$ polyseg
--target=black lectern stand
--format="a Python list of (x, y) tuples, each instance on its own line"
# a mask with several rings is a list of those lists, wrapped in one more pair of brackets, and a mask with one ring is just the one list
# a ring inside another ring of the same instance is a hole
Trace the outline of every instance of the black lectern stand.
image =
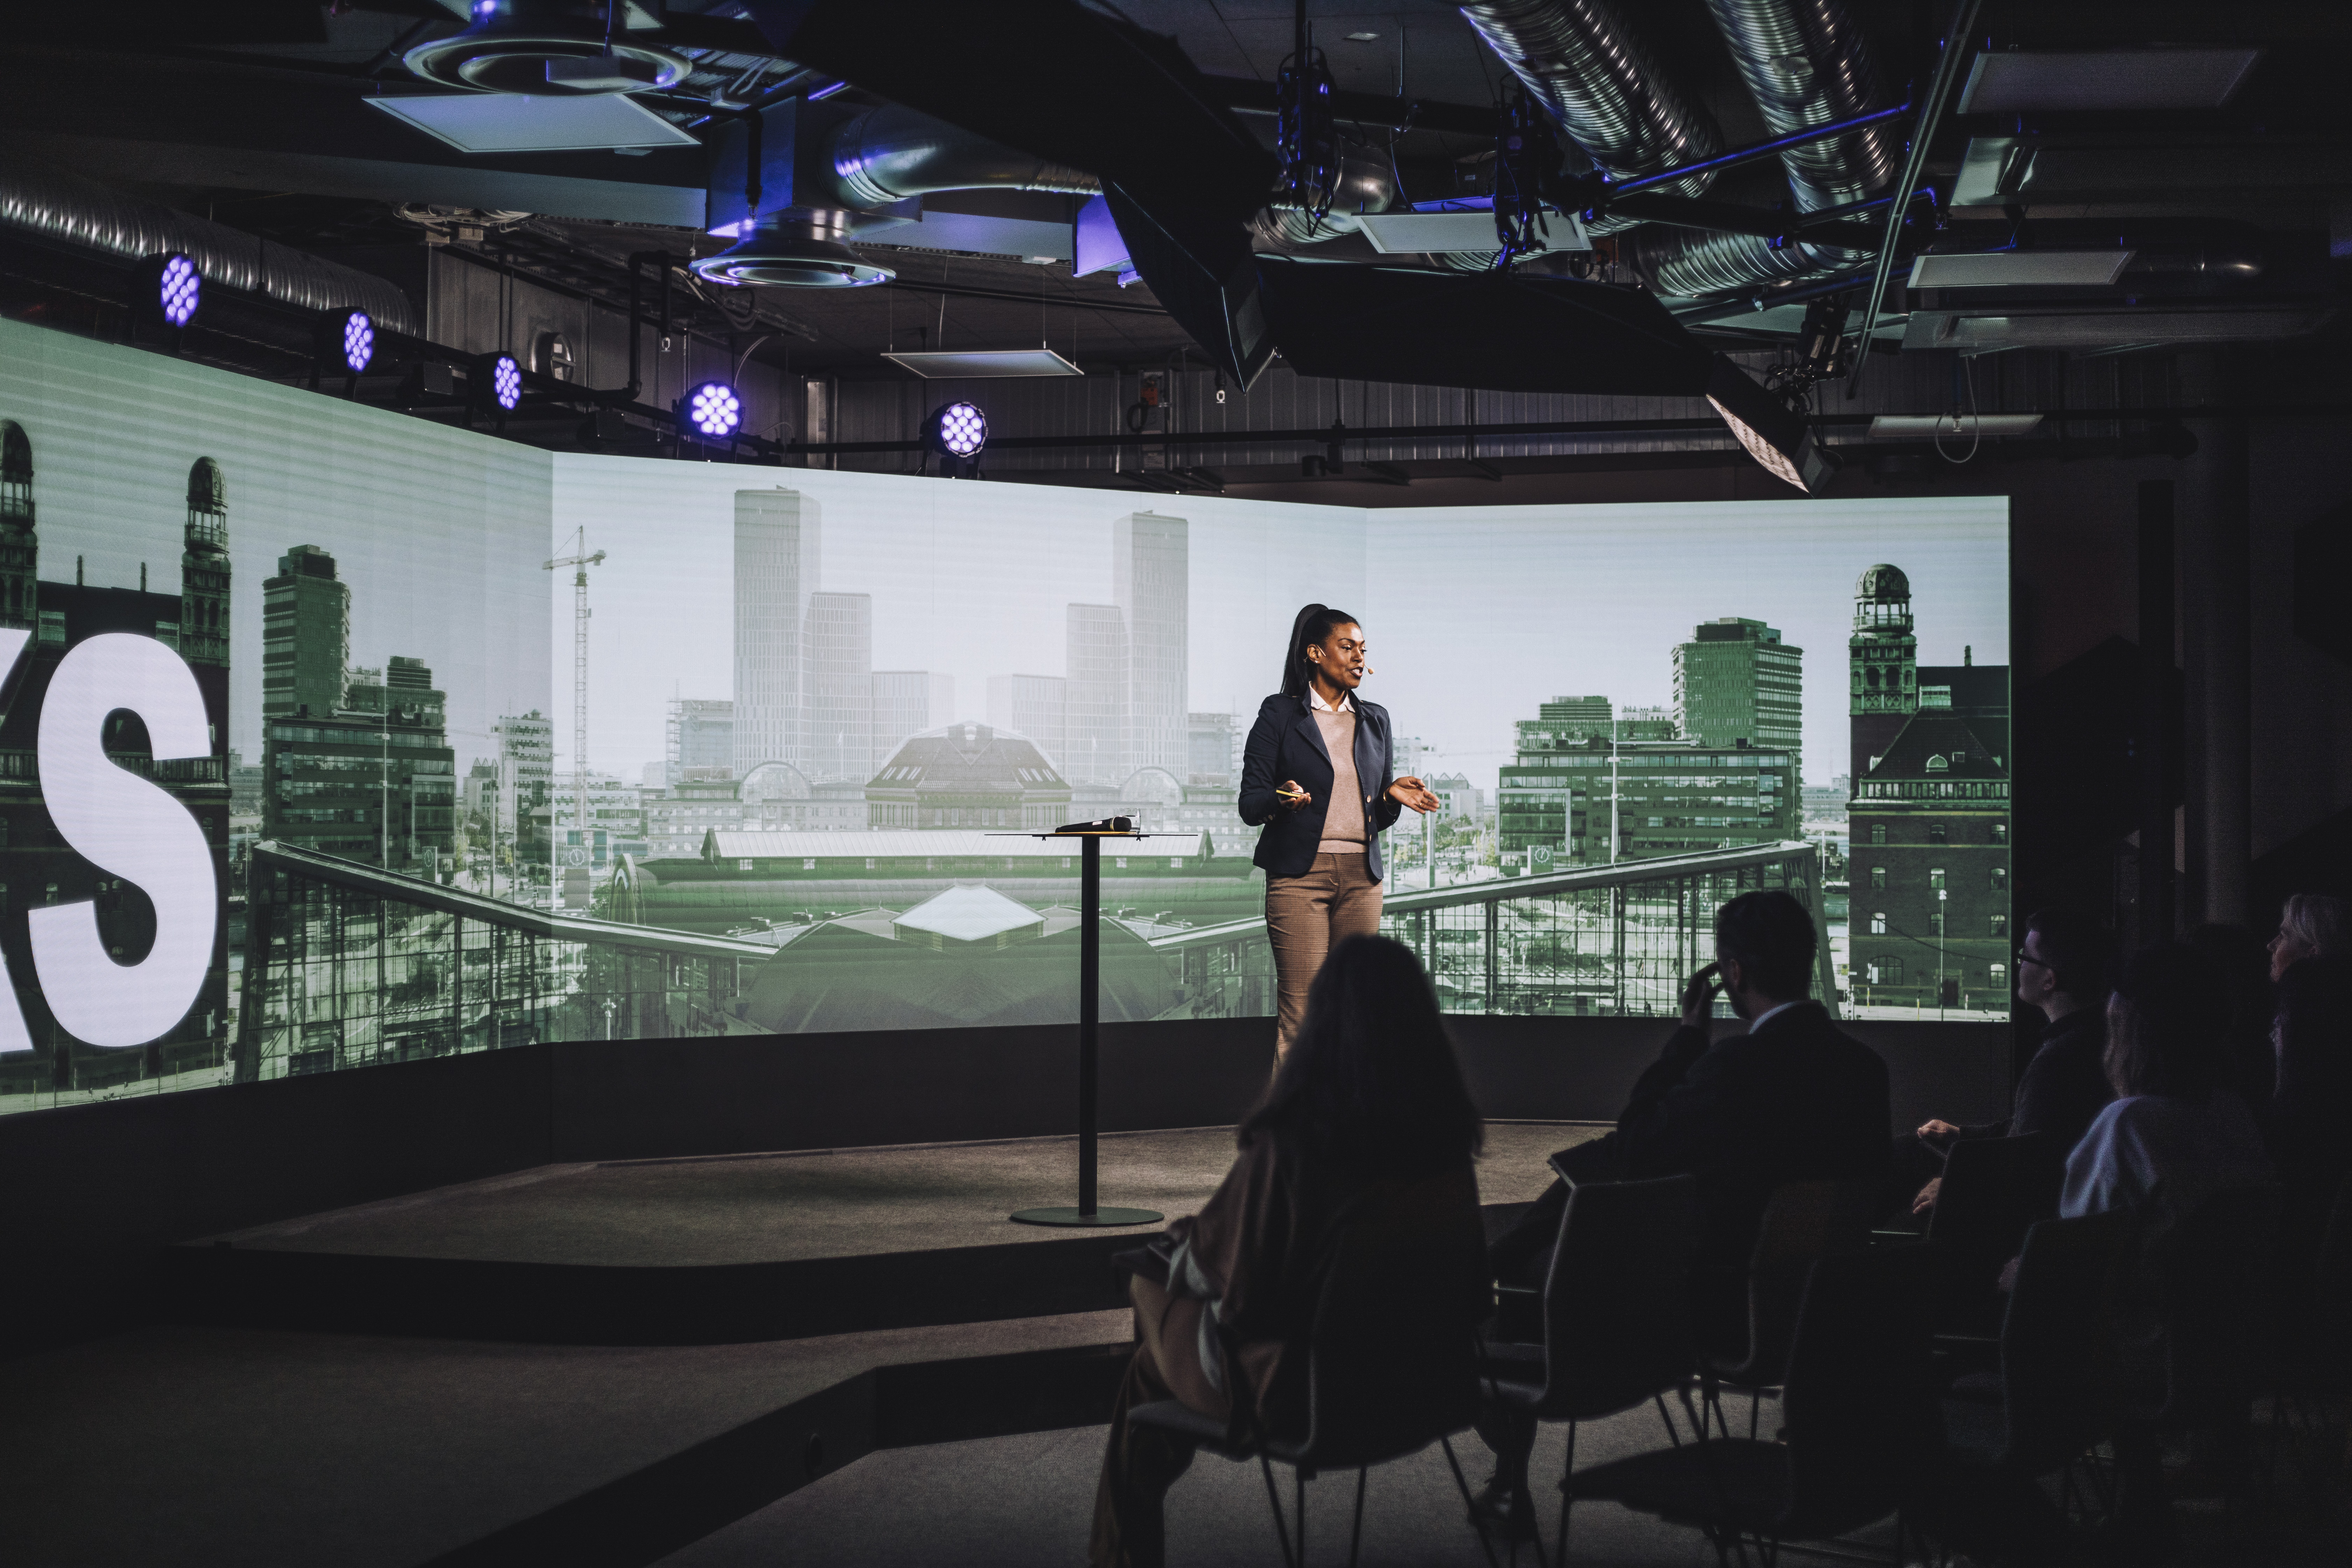
[(1097, 1080), (1099, 1030), (1100, 940), (1100, 850), (1103, 838), (1144, 839), (1155, 835), (1131, 831), (1090, 830), (992, 835), (1081, 840), (1082, 859), (1082, 909), (1077, 1077), (1079, 1140), (1078, 1202), (1075, 1207), (1051, 1206), (1023, 1209), (1008, 1216), (1014, 1222), (1039, 1226), (1117, 1227), (1159, 1224), (1165, 1215), (1145, 1209), (1097, 1206)]

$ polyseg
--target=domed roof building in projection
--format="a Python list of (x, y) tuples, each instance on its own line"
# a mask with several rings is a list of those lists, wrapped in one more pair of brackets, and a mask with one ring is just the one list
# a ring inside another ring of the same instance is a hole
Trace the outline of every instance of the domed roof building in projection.
[(1034, 743), (1017, 732), (974, 722), (959, 722), (917, 734), (906, 740), (865, 786), (869, 826), (874, 828), (963, 828), (1048, 829), (1069, 820), (1071, 788)]

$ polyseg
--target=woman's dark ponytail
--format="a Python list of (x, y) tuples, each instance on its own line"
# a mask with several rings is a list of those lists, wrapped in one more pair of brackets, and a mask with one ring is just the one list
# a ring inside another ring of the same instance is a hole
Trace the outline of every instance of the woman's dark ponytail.
[(1310, 668), (1307, 654), (1307, 647), (1324, 644), (1335, 626), (1356, 623), (1357, 618), (1346, 612), (1318, 604), (1308, 604), (1298, 612), (1291, 631), (1280, 689), (1284, 696), (1304, 700), (1310, 687)]

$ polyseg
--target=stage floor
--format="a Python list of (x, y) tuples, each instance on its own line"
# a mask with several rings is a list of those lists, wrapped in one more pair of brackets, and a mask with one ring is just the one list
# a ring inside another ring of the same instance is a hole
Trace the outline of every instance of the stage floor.
[[(1007, 1223), (1014, 1208), (1076, 1202), (1076, 1138), (1059, 1138), (556, 1165), (289, 1220), (204, 1239), (271, 1252), (649, 1268), (780, 1262), (932, 1251), (956, 1247), (1068, 1241), (1072, 1231)], [(1234, 1158), (1230, 1127), (1104, 1135), (1099, 1154), (1101, 1203), (1181, 1215), (1198, 1211)], [(1546, 1155), (1606, 1131), (1591, 1124), (1491, 1122), (1479, 1173), (1482, 1201), (1489, 1205), (1530, 1202), (1549, 1182)]]

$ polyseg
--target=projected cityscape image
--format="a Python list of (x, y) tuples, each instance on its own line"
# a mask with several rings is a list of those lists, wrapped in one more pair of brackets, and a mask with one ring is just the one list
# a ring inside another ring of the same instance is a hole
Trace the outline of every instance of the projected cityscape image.
[[(215, 959), (181, 1022), (136, 1050), (75, 1040), (43, 994), (22, 920), (0, 923), (29, 1046), (0, 1053), (0, 1108), (321, 1071), (547, 1040), (777, 1035), (1073, 1020), (1081, 894), (1076, 857), (1035, 831), (1127, 813), (1154, 835), (1104, 858), (1103, 1016), (1118, 1021), (1273, 1015), (1255, 830), (1235, 812), (1241, 746), (1298, 604), (1320, 599), (1360, 616), (1400, 755), (1444, 804), (1390, 832), (1384, 929), (1417, 950), (1454, 1013), (1663, 1016), (1709, 945), (1712, 909), (1744, 888), (1788, 887), (1818, 912), (1825, 939), (1815, 990), (1848, 1016), (2005, 1017), (2009, 983), (2006, 509), (1997, 500), (1380, 510), (536, 454), (315, 399), (303, 416), (335, 426), (341, 474), (296, 472), (189, 367), (189, 435), (113, 467), (62, 417), (10, 425), (0, 503), (0, 626), (26, 632), (28, 668), (0, 737), (10, 909), (89, 900), (119, 964), (156, 941), (150, 896), (96, 871), (51, 829), (32, 737), (48, 670), (88, 637), (126, 630), (175, 648), (213, 712), (210, 758), (151, 762), (136, 721), (114, 721), (108, 754), (162, 787), (203, 829), (222, 891)], [(404, 499), (402, 477), (434, 462), (496, 463), (479, 514), (456, 519)]]

